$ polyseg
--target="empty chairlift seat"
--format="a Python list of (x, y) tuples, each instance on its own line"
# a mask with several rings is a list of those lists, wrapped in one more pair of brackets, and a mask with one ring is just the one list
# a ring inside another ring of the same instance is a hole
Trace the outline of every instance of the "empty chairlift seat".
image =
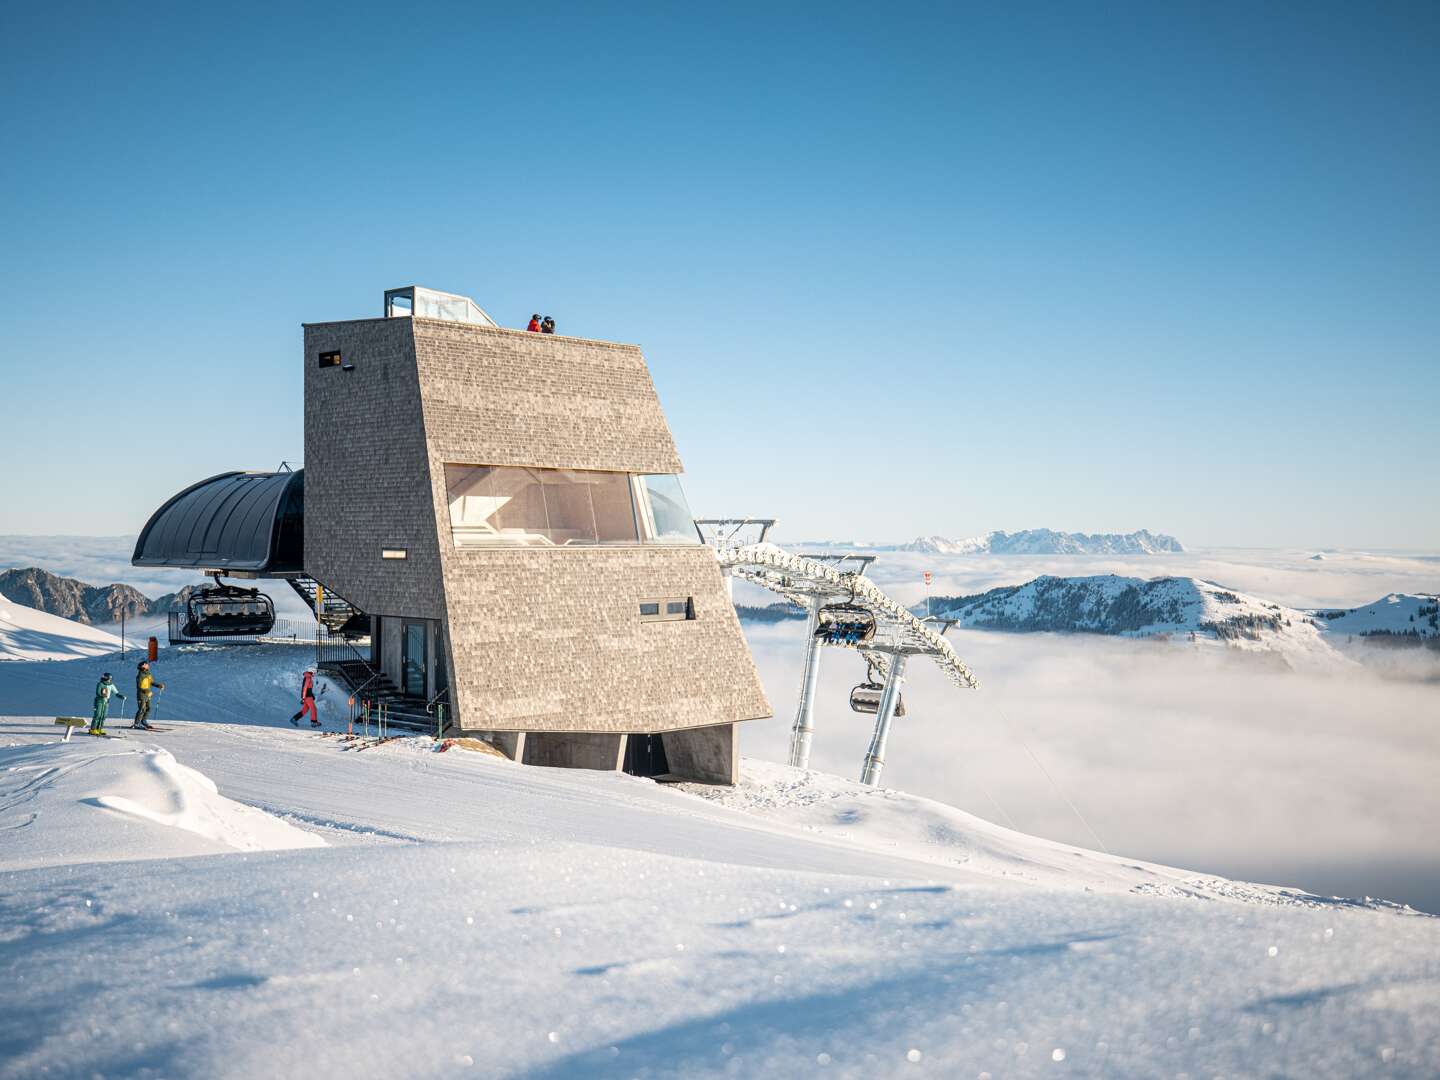
[[(876, 715), (879, 711), (879, 707), (884, 688), (883, 684), (876, 682), (865, 682), (853, 688), (850, 695), (850, 706), (853, 712), (869, 715)], [(894, 715), (899, 718), (905, 715), (903, 695), (898, 695)]]
[(190, 637), (256, 636), (267, 634), (274, 626), (275, 617), (273, 604), (269, 596), (254, 588), (243, 588), (222, 583), (216, 574), (216, 585), (199, 589), (187, 600), (184, 633)]

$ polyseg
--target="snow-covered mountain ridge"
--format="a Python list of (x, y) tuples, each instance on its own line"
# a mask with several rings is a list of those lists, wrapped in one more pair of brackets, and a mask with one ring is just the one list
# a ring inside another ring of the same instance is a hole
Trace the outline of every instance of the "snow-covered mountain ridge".
[[(1440, 600), (1430, 595), (1392, 594), (1356, 609), (1307, 611), (1274, 603), (1194, 577), (1160, 577), (1149, 579), (1120, 576), (1060, 577), (1045, 575), (1020, 585), (999, 587), (976, 595), (932, 598), (930, 612), (969, 628), (1015, 632), (1089, 633), (1131, 637), (1185, 636), (1193, 640), (1212, 640), (1247, 648), (1309, 653), (1331, 651), (1328, 640), (1337, 636), (1440, 638)], [(911, 610), (924, 613), (922, 603)]]
[(1024, 530), (1011, 534), (1001, 530), (970, 538), (952, 539), (940, 536), (920, 537), (908, 543), (892, 546), (889, 550), (945, 555), (989, 554), (1044, 555), (1054, 554), (1121, 555), (1179, 553), (1185, 550), (1177, 539), (1165, 534), (1155, 534), (1143, 529), (1128, 533), (1091, 534), (1059, 532), (1045, 528)]
[(1261, 641), (1265, 636), (1283, 634), (1300, 639), (1313, 639), (1321, 629), (1320, 621), (1309, 614), (1230, 590), (1217, 584), (1188, 577), (1135, 578), (1112, 575), (1067, 578), (1044, 575), (1022, 585), (999, 587), (974, 596), (933, 598), (931, 612), (972, 628), (1025, 632), (1092, 633), (1138, 637), (1172, 634), (1203, 635), (1229, 641)]
[(1350, 609), (1317, 611), (1312, 614), (1324, 622), (1327, 630), (1333, 633), (1379, 638), (1411, 638), (1425, 640), (1440, 640), (1440, 595), (1391, 593), (1369, 604)]

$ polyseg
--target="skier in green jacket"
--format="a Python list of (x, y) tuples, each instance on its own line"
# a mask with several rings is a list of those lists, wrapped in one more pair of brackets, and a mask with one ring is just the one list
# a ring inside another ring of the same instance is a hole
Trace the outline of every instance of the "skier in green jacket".
[(89, 729), (89, 735), (105, 736), (104, 725), (107, 716), (110, 698), (116, 696), (124, 700), (125, 696), (112, 681), (111, 673), (105, 672), (96, 687), (92, 719)]

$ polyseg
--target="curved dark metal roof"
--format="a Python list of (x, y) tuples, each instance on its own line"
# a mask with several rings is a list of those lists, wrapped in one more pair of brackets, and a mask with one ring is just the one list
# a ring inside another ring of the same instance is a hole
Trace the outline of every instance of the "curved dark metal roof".
[(226, 472), (202, 481), (173, 496), (153, 514), (138, 538), (131, 564), (139, 566), (164, 566), (284, 574), (303, 570), (303, 470), (277, 473)]

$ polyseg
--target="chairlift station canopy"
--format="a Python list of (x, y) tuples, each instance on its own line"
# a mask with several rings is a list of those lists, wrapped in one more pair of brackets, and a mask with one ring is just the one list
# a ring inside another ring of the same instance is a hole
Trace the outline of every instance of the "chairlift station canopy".
[(301, 470), (274, 473), (230, 471), (202, 480), (174, 496), (155, 511), (139, 535), (132, 559), (133, 565), (190, 568), (221, 571), (238, 576), (283, 576), (303, 571), (304, 474)]

